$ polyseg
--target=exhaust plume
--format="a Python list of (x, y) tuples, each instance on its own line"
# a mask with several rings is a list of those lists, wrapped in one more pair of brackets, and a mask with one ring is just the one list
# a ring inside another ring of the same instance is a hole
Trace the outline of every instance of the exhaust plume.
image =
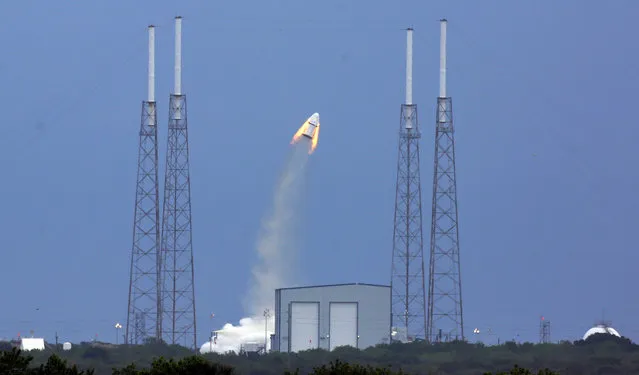
[(258, 263), (253, 269), (253, 282), (245, 303), (251, 316), (261, 316), (266, 308), (273, 311), (274, 295), (275, 289), (290, 286), (294, 276), (290, 272), (295, 269), (295, 257), (297, 253), (297, 240), (296, 235), (299, 231), (297, 218), (302, 204), (303, 178), (308, 156), (302, 147), (294, 147), (283, 174), (282, 174), (275, 190), (272, 212), (263, 220), (257, 244)]
[[(274, 328), (274, 305), (275, 289), (291, 286), (294, 278), (295, 262), (297, 251), (297, 239), (299, 216), (303, 203), (304, 174), (309, 156), (304, 146), (298, 145), (294, 146), (281, 176), (275, 188), (272, 208), (262, 221), (256, 248), (259, 262), (252, 269), (253, 278), (244, 302), (244, 308), (249, 317), (241, 319), (238, 327), (227, 323), (216, 335), (215, 339), (201, 346), (201, 352), (216, 352), (239, 351), (241, 344), (258, 343), (263, 345), (265, 337), (265, 321), (264, 310), (269, 309), (268, 327), (269, 335)], [(270, 343), (267, 339), (267, 350)]]

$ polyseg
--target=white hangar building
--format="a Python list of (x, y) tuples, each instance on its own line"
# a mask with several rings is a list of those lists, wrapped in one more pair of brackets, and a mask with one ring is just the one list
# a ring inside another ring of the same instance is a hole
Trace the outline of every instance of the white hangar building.
[(275, 332), (271, 338), (271, 347), (273, 351), (294, 352), (318, 348), (332, 350), (339, 346), (350, 346), (361, 349), (383, 343), (389, 343), (390, 338), (391, 292), (390, 286), (357, 283), (347, 284), (327, 285), (276, 289), (275, 294)]

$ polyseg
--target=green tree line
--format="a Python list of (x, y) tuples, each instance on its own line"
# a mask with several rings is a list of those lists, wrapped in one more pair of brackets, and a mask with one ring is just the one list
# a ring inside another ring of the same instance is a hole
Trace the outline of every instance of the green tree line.
[(540, 344), (508, 342), (502, 345), (492, 346), (462, 342), (431, 344), (420, 342), (401, 344), (380, 345), (363, 350), (347, 347), (338, 348), (332, 351), (312, 350), (295, 353), (270, 353), (265, 355), (227, 354), (213, 354), (197, 355), (183, 347), (150, 342), (145, 345), (116, 345), (96, 343), (83, 343), (66, 352), (55, 346), (44, 351), (23, 353), (16, 349), (6, 348), (0, 353), (0, 374), (43, 374), (94, 375), (177, 375), (188, 374), (285, 375), (372, 374), (380, 375), (439, 374), (477, 374), (566, 374), (639, 374), (639, 346), (627, 339), (606, 335), (593, 335), (587, 341), (565, 342), (554, 344)]

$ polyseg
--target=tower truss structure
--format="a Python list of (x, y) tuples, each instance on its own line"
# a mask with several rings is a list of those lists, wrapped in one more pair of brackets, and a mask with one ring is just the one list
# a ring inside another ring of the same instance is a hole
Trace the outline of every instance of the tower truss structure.
[(427, 330), (428, 341), (434, 342), (466, 339), (464, 333), (459, 245), (457, 190), (456, 182), (455, 145), (452, 104), (452, 98), (446, 95), (446, 30), (447, 22), (444, 18), (441, 22), (440, 70), (440, 94), (437, 100), (434, 167), (430, 248), (428, 301)]
[(551, 341), (551, 326), (550, 321), (546, 320), (542, 315), (540, 322), (540, 334), (539, 332), (540, 338), (539, 343), (543, 344), (552, 342)]
[(418, 338), (425, 339), (425, 289), (421, 192), (420, 169), (420, 150), (419, 143), (421, 136), (418, 124), (416, 105), (412, 103), (412, 34), (413, 30), (409, 28), (407, 32), (406, 98), (406, 103), (401, 106), (395, 206), (391, 283), (391, 339), (395, 341), (412, 341)]
[(142, 112), (139, 139), (137, 178), (130, 274), (127, 321), (125, 333), (125, 344), (141, 344), (150, 338), (159, 338), (160, 310), (160, 257), (159, 253), (160, 233), (158, 171), (158, 155), (157, 118), (156, 104), (154, 96), (154, 43), (155, 35), (153, 26), (149, 26), (148, 30), (149, 34), (149, 86), (148, 99), (142, 103)]
[(165, 342), (193, 348), (197, 348), (194, 279), (194, 265), (192, 245), (192, 235), (189, 154), (186, 97), (181, 91), (181, 17), (176, 17), (175, 32), (175, 84), (174, 93), (170, 95), (170, 101), (163, 211), (162, 246), (162, 321), (161, 326), (162, 338)]

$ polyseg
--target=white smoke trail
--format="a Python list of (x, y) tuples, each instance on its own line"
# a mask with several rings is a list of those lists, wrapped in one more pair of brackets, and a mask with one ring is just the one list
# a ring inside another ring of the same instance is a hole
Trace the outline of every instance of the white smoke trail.
[(295, 147), (276, 189), (273, 204), (273, 211), (262, 223), (261, 233), (257, 243), (259, 262), (253, 269), (254, 280), (245, 304), (252, 316), (261, 315), (265, 309), (273, 310), (275, 289), (291, 285), (295, 263), (296, 247), (299, 220), (296, 220), (302, 204), (301, 200), (305, 167), (308, 159), (306, 148), (306, 141), (301, 144)]
[[(250, 317), (241, 319), (237, 327), (227, 323), (217, 334), (216, 339), (201, 346), (201, 352), (214, 352), (223, 353), (229, 351), (239, 351), (241, 345), (248, 343), (264, 343), (265, 337), (265, 318), (263, 314), (266, 309), (270, 309), (271, 315), (268, 322), (268, 326), (272, 332), (274, 325), (274, 296), (275, 289), (292, 285), (294, 274), (296, 254), (296, 234), (299, 233), (297, 216), (302, 205), (304, 174), (308, 158), (307, 147), (307, 142), (300, 142), (294, 148), (275, 190), (272, 212), (263, 220), (257, 243), (258, 263), (252, 270), (253, 278), (251, 286), (244, 302), (245, 307)], [(270, 339), (266, 346), (270, 346)]]

